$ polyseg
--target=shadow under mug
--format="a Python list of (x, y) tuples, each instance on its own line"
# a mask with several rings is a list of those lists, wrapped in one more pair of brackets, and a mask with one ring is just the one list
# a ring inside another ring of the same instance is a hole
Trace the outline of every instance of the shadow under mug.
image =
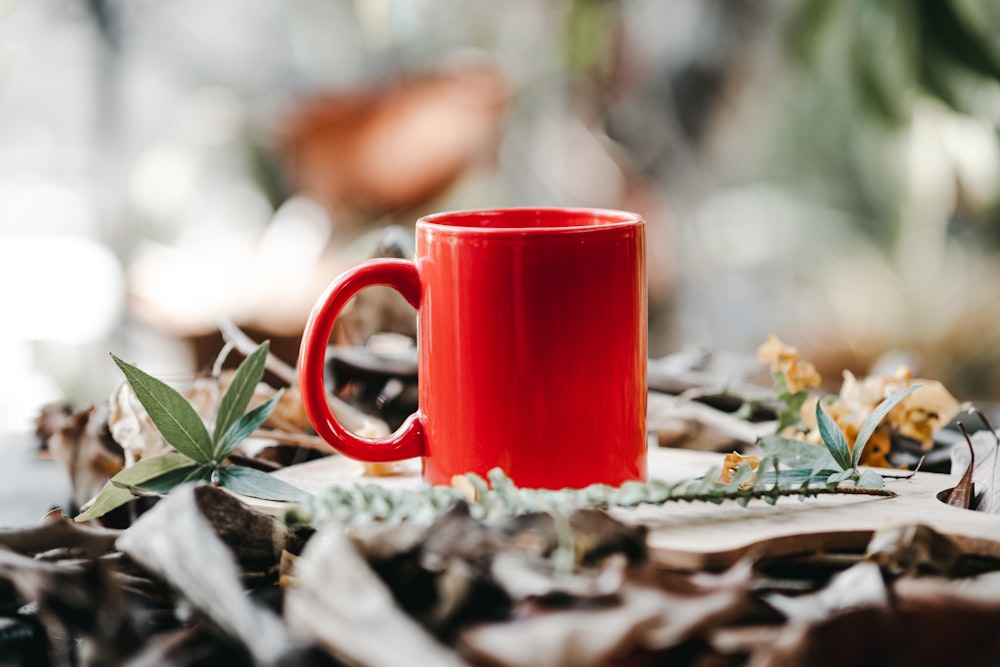
[[(422, 218), (416, 223), (416, 252), (413, 260), (375, 259), (360, 263), (339, 276), (318, 300), (306, 325), (299, 357), (300, 386), (306, 412), (317, 433), (339, 452), (354, 459), (375, 462), (421, 457), (424, 479), (433, 484), (449, 484), (454, 475), (501, 467), (519, 487), (555, 489), (601, 483), (614, 485), (646, 478), (646, 422), (647, 312), (644, 222), (636, 213), (596, 209), (516, 208), (439, 213)], [(324, 383), (326, 350), (336, 317), (358, 291), (377, 284), (396, 288), (418, 312), (419, 409), (393, 434), (379, 441), (362, 438), (346, 430), (331, 413)]]

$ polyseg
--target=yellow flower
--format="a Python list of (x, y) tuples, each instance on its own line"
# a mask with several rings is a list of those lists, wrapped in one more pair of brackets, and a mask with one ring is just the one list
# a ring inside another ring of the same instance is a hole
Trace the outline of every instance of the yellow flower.
[(722, 471), (716, 481), (723, 483), (731, 483), (737, 467), (742, 463), (746, 462), (755, 473), (742, 484), (742, 488), (746, 488), (752, 486), (756, 472), (761, 459), (757, 456), (745, 456), (733, 451), (725, 456)]
[[(860, 381), (846, 369), (840, 392), (836, 399), (823, 407), (825, 411), (843, 432), (847, 441), (852, 448), (861, 426), (878, 404), (895, 393), (914, 385), (921, 385), (890, 411), (883, 422), (869, 440), (860, 461), (864, 466), (891, 467), (888, 457), (891, 449), (891, 438), (894, 433), (915, 440), (926, 450), (933, 447), (933, 434), (955, 416), (960, 409), (960, 404), (940, 382), (913, 378), (910, 369), (902, 367), (892, 376), (869, 376)], [(815, 414), (815, 399), (803, 404), (801, 416), (808, 429), (804, 437), (807, 441), (820, 443)]]
[(772, 334), (768, 340), (757, 349), (757, 359), (769, 365), (772, 371), (782, 371), (785, 375), (787, 387), (790, 392), (796, 392), (801, 390), (819, 386), (821, 378), (814, 365), (800, 359), (797, 349), (784, 343)]
[(927, 450), (933, 447), (933, 434), (955, 416), (961, 408), (960, 404), (940, 382), (917, 379), (911, 384), (921, 384), (920, 388), (908, 395), (888, 416), (890, 424), (902, 435), (921, 443), (922, 449)]

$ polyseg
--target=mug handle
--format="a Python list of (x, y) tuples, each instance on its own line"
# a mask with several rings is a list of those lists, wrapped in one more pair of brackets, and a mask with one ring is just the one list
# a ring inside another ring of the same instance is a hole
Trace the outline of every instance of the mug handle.
[(331, 283), (315, 305), (305, 327), (298, 360), (299, 385), (306, 415), (318, 434), (335, 449), (348, 457), (367, 462), (386, 462), (422, 456), (425, 450), (423, 431), (417, 414), (411, 414), (397, 431), (382, 439), (368, 439), (355, 435), (337, 421), (328, 402), (324, 376), (327, 346), (336, 319), (348, 302), (357, 292), (366, 287), (381, 285), (395, 289), (415, 308), (419, 308), (421, 293), (420, 277), (415, 265), (411, 261), (385, 258), (364, 261), (347, 270)]

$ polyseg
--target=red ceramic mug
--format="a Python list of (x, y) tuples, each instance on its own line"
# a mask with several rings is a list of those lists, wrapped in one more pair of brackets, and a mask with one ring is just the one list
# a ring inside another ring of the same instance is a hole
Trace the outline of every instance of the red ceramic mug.
[[(318, 300), (305, 328), (299, 360), (300, 386), (307, 415), (319, 435), (340, 452), (355, 459), (374, 462), (422, 457), (424, 479), (432, 484), (448, 484), (454, 475), (500, 467), (520, 486), (544, 488), (582, 487), (594, 483), (618, 484), (646, 478), (646, 410), (647, 308), (643, 219), (628, 212), (590, 209), (524, 209), (454, 211), (426, 216), (416, 223), (416, 251), (414, 260), (376, 259), (363, 262), (338, 277)], [(355, 293), (374, 284), (396, 288), (418, 311), (419, 409), (393, 434), (379, 441), (357, 437), (337, 422), (330, 409), (324, 384), (325, 353), (336, 317)]]

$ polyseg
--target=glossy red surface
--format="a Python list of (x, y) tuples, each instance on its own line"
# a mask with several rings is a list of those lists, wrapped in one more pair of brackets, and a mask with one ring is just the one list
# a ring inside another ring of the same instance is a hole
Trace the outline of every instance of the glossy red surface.
[[(646, 479), (645, 413), (647, 349), (644, 228), (641, 218), (630, 213), (584, 209), (504, 209), (437, 214), (418, 221), (415, 261), (375, 260), (362, 264), (338, 279), (320, 300), (308, 324), (300, 359), (301, 388), (309, 416), (319, 433), (337, 449), (354, 458), (383, 461), (413, 455), (424, 456), (424, 477), (432, 483), (449, 484), (453, 475), (471, 471), (481, 474), (499, 465), (521, 486), (555, 488)], [(339, 426), (329, 412), (322, 383), (323, 354), (337, 313), (357, 289), (372, 284), (388, 284), (400, 290), (419, 312), (419, 412), (386, 441), (358, 439)]]

